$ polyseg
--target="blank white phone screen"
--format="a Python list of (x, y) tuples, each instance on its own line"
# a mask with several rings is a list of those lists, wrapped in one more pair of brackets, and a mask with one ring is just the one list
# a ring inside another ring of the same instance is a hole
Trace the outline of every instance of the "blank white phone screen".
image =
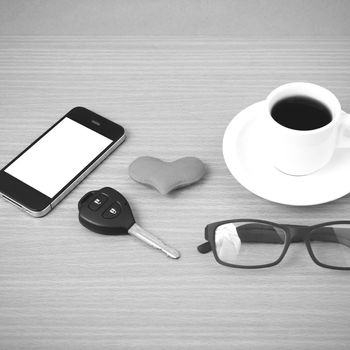
[(4, 171), (51, 198), (53, 197), (97, 156), (109, 145), (114, 141), (68, 118), (65, 118), (7, 168)]

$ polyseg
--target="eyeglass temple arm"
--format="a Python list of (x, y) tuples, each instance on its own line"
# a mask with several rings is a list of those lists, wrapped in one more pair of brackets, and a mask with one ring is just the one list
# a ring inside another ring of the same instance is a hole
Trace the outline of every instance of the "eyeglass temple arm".
[(210, 244), (207, 240), (206, 242), (198, 246), (197, 249), (201, 254), (205, 254), (210, 252), (212, 249)]

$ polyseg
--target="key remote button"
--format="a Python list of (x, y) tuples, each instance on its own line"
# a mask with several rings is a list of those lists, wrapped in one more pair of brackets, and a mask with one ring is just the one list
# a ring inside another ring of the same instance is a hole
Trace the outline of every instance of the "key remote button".
[(94, 211), (97, 211), (108, 199), (108, 197), (107, 196), (103, 194), (98, 194), (91, 202), (88, 207), (90, 207), (88, 208)]
[(120, 214), (121, 210), (121, 208), (119, 204), (118, 203), (114, 203), (103, 213), (103, 217), (106, 219), (112, 219), (116, 217)]

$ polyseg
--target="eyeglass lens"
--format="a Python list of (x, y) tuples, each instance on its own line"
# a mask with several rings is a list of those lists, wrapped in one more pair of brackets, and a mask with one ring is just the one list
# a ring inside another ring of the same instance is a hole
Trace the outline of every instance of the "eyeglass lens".
[(310, 235), (310, 243), (311, 249), (315, 257), (320, 263), (334, 267), (350, 268), (350, 224), (335, 224), (333, 225), (320, 227), (313, 230)]
[(283, 229), (266, 224), (253, 222), (233, 222), (218, 226), (215, 231), (215, 245), (217, 256), (222, 262), (242, 266), (254, 266), (274, 263), (282, 254), (286, 240), (286, 234)]

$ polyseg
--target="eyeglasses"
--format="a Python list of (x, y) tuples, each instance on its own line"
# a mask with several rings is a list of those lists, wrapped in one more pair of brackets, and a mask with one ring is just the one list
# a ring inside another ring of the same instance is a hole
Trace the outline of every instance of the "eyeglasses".
[(213, 251), (214, 256), (217, 262), (226, 266), (238, 268), (262, 268), (277, 265), (284, 257), (291, 243), (299, 243), (304, 241), (308, 251), (313, 261), (319, 266), (332, 269), (343, 270), (350, 270), (350, 221), (341, 221), (329, 222), (313, 226), (290, 225), (278, 224), (261, 220), (240, 219), (217, 222), (207, 225), (205, 229), (205, 236), (206, 242), (198, 247), (198, 251), (203, 254)]

